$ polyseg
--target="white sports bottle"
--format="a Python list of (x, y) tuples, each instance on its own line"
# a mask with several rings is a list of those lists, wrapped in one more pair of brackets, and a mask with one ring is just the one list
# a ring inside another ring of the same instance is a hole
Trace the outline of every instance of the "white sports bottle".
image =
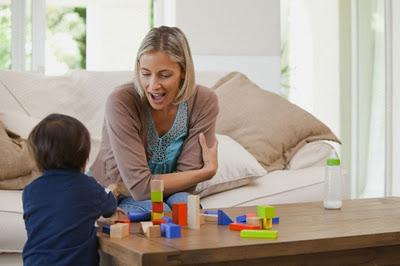
[(324, 204), (324, 208), (329, 209), (340, 209), (342, 206), (342, 182), (341, 173), (340, 160), (337, 156), (335, 151), (332, 150), (329, 157), (326, 162), (325, 173), (325, 191)]

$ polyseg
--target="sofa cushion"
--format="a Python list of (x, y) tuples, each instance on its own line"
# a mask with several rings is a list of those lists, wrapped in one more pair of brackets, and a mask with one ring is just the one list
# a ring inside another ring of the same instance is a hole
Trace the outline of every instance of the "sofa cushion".
[(232, 72), (217, 82), (214, 87), (219, 100), (220, 112), (217, 121), (216, 129), (217, 133), (228, 135), (238, 142), (252, 154), (269, 171), (285, 168), (294, 154), (303, 146), (307, 143), (318, 140), (326, 140), (339, 141), (329, 128), (309, 113), (278, 95), (262, 89), (252, 82), (243, 74), (236, 72)]
[(25, 242), (27, 238), (23, 217), (22, 198), (22, 191), (12, 191), (0, 190), (0, 236), (0, 252), (21, 252), (23, 248)]
[(205, 197), (212, 194), (249, 184), (251, 182), (257, 178), (268, 173), (248, 151), (247, 151), (238, 143), (228, 136), (221, 135), (217, 134), (218, 146), (218, 169), (216, 175), (211, 179), (200, 183), (196, 186), (195, 193), (200, 195), (200, 197)]

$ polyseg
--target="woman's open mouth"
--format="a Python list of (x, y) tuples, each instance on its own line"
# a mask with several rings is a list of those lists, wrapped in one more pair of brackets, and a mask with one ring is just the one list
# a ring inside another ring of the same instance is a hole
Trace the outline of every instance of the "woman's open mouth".
[(166, 95), (166, 93), (150, 93), (149, 91), (150, 98), (151, 96), (152, 101), (158, 104), (160, 104), (164, 99)]

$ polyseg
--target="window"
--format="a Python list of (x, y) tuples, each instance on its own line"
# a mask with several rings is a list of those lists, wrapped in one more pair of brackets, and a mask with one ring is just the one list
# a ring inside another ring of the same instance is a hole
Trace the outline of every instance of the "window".
[(84, 69), (100, 71), (119, 70), (133, 70), (135, 55), (141, 41), (150, 28), (153, 22), (153, 0), (119, 0), (115, 1), (103, 0), (9, 0), (0, 0), (0, 38), (1, 44), (0, 51), (0, 69), (7, 69), (30, 70), (37, 72), (44, 72), (48, 74), (64, 74), (67, 70), (78, 69)]
[(0, 44), (1, 42), (0, 49), (0, 69), (11, 69), (11, 0), (5, 1), (0, 1)]
[(62, 74), (71, 69), (86, 69), (86, 7), (78, 6), (71, 7), (52, 4), (47, 6), (46, 11), (47, 28), (46, 35), (46, 56), (45, 69), (47, 74)]

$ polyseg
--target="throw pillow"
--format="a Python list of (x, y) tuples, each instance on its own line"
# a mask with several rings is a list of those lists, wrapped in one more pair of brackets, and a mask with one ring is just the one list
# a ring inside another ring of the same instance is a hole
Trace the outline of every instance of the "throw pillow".
[(221, 135), (217, 135), (218, 145), (218, 164), (219, 166), (216, 174), (212, 179), (199, 183), (196, 187), (194, 193), (203, 197), (223, 191), (248, 184), (258, 177), (266, 175), (267, 171), (259, 164), (255, 158), (238, 143), (228, 136)]
[(2, 122), (0, 120), (0, 189), (22, 189), (35, 178), (39, 175), (39, 173), (36, 168), (34, 161), (28, 149), (26, 141), (7, 130)]
[(292, 157), (299, 149), (307, 143), (318, 140), (328, 140), (340, 142), (327, 126), (306, 111), (276, 94), (262, 89), (252, 82), (243, 74), (236, 72), (232, 72), (220, 80), (214, 85), (219, 101), (220, 113), (218, 117), (216, 127), (217, 133), (228, 135), (238, 142), (245, 148), (269, 171), (281, 169), (285, 168)]

